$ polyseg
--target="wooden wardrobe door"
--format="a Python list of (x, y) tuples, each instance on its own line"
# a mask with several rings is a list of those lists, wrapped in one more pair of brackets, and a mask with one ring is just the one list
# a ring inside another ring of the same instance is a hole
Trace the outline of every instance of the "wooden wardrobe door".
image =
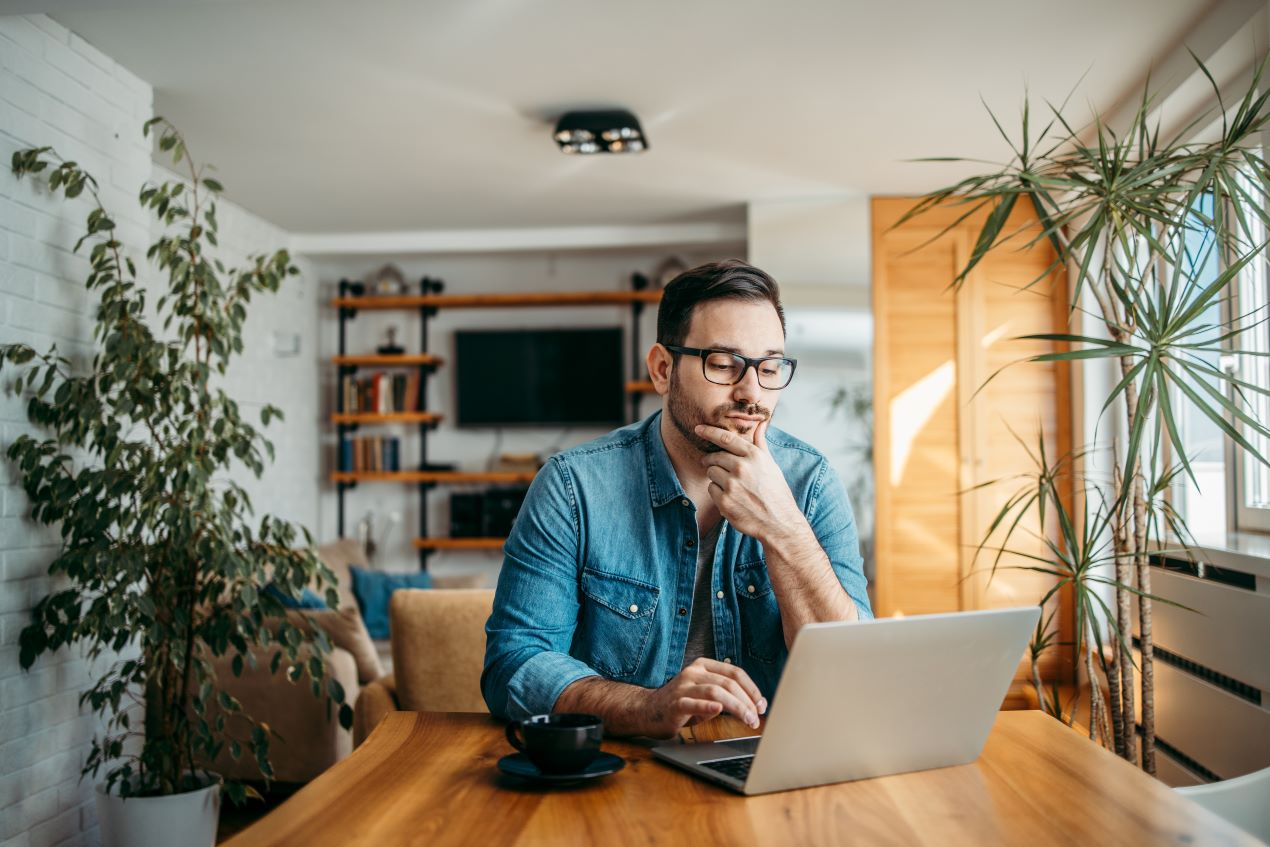
[[(877, 496), (876, 595), (879, 615), (924, 613), (1036, 604), (1056, 579), (1017, 568), (1037, 564), (1022, 555), (1003, 554), (996, 575), (988, 579), (999, 538), (990, 541), (976, 559), (976, 551), (997, 512), (1023, 480), (977, 489), (981, 483), (1033, 472), (1038, 433), (1044, 432), (1050, 462), (1071, 446), (1067, 369), (1050, 363), (1020, 363), (1026, 357), (1055, 350), (1052, 342), (1020, 341), (1018, 336), (1064, 331), (1067, 290), (1062, 272), (1047, 274), (1055, 255), (1048, 243), (1020, 249), (1037, 232), (1030, 209), (1017, 208), (1006, 230), (1029, 228), (982, 259), (959, 290), (949, 286), (968, 260), (984, 216), (976, 215), (940, 236), (966, 209), (938, 210), (892, 230), (891, 226), (916, 202), (914, 198), (873, 199), (873, 304), (875, 320), (875, 465)], [(1009, 547), (1029, 555), (1049, 555), (1033, 511), (1016, 532)], [(1062, 639), (1070, 638), (1070, 610), (1065, 608), (1058, 617)], [(1062, 655), (1053, 650), (1041, 667), (1048, 677)]]
[(964, 260), (964, 246), (959, 236), (942, 238), (923, 246), (940, 232), (938, 226), (913, 226), (891, 231), (877, 229), (881, 219), (875, 208), (873, 309), (875, 317), (874, 451), (877, 500), (876, 543), (878, 616), (940, 612), (962, 608), (957, 562), (962, 552), (957, 493), (961, 487), (957, 417), (957, 314), (953, 292), (943, 290)]

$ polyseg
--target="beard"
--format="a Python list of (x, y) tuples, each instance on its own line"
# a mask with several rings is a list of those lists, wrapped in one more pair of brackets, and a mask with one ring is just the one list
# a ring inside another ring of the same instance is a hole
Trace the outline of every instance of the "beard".
[(757, 424), (728, 421), (726, 415), (731, 414), (741, 414), (749, 416), (760, 416), (770, 421), (771, 411), (760, 405), (741, 402), (732, 402), (721, 404), (708, 411), (692, 400), (679, 382), (676, 374), (672, 370), (668, 396), (667, 411), (674, 426), (691, 447), (702, 453), (720, 452), (722, 447), (696, 434), (693, 430), (696, 425), (710, 425), (729, 430), (743, 436), (749, 435)]

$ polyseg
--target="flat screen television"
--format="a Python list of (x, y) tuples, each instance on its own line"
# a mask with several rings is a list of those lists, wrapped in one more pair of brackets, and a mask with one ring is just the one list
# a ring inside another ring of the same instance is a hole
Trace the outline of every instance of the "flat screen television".
[(463, 330), (455, 332), (457, 403), (456, 425), (466, 427), (495, 426), (609, 426), (623, 423), (624, 393), (621, 327), (517, 330)]

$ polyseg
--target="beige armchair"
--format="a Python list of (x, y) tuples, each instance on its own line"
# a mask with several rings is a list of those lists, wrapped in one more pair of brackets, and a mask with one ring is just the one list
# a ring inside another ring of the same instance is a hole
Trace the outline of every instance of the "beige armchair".
[[(334, 704), (327, 715), (327, 698), (314, 696), (307, 675), (295, 684), (287, 680), (284, 668), (271, 675), (268, 665), (274, 649), (258, 652), (256, 669), (245, 668), (241, 677), (233, 678), (229, 660), (218, 660), (215, 664), (222, 686), (242, 703), (244, 711), (257, 721), (268, 725), (277, 736), (270, 736), (270, 759), (276, 782), (304, 784), (352, 752), (353, 744), (351, 731), (341, 728)], [(243, 743), (242, 757), (235, 761), (226, 746), (209, 767), (226, 778), (255, 782), (263, 779), (254, 758)], [(355, 660), (348, 651), (336, 647), (327, 657), (327, 673), (343, 686), (348, 699), (357, 698), (360, 686)], [(237, 734), (246, 737), (245, 726), (240, 724)], [(302, 649), (301, 660), (311, 653)]]
[[(242, 704), (245, 713), (269, 725), (279, 737), (270, 738), (270, 760), (278, 783), (305, 783), (353, 751), (353, 733), (339, 726), (337, 711), (332, 707), (328, 716), (326, 697), (314, 697), (307, 676), (292, 684), (281, 669), (275, 674), (270, 673), (270, 661), (276, 647), (255, 652), (256, 668), (246, 667), (239, 678), (232, 674), (231, 657), (224, 657), (214, 662), (219, 684)], [(327, 672), (344, 687), (346, 702), (355, 706), (363, 686), (384, 675), (376, 650), (361, 620), (352, 591), (349, 564), (368, 567), (363, 550), (357, 542), (345, 539), (317, 548), (318, 557), (336, 574), (340, 603), (339, 611), (292, 612), (298, 626), (307, 621), (320, 625), (329, 635), (334, 648), (327, 659)], [(246, 750), (238, 761), (233, 760), (227, 746), (209, 767), (226, 777), (256, 782), (262, 778), (253, 758)]]
[(354, 733), (355, 743), (360, 744), (388, 712), (396, 710), (487, 712), (480, 688), (485, 648), (485, 624), (492, 610), (494, 591), (490, 589), (405, 589), (393, 593), (390, 605), (390, 629), (394, 673), (365, 687), (355, 706)]

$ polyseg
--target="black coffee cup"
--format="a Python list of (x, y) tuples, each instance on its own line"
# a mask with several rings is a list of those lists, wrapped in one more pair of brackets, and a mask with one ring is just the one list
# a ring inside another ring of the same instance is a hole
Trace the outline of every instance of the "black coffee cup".
[[(601, 717), (586, 714), (564, 713), (531, 716), (522, 721), (511, 721), (506, 728), (506, 736), (509, 743), (527, 756), (542, 773), (558, 774), (577, 773), (583, 770), (598, 756), (603, 735), (603, 723)], [(518, 736), (517, 729), (524, 738)]]

